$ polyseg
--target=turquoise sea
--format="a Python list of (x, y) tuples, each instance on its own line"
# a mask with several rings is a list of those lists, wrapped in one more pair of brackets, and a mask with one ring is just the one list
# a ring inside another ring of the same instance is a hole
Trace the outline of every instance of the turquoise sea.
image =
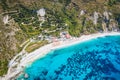
[(20, 79), (27, 80), (120, 80), (120, 36), (119, 36), (115, 35), (117, 36), (112, 36), (98, 37), (98, 38), (87, 41), (81, 43), (75, 44), (71, 46), (67, 46), (67, 47), (54, 50), (53, 50), (50, 52), (44, 57), (39, 59), (34, 62), (28, 67), (27, 66), (24, 70), (24, 73), (28, 74), (28, 78), (25, 78), (24, 75), (18, 76), (20, 77), (16, 79), (18, 80), (22, 80)]

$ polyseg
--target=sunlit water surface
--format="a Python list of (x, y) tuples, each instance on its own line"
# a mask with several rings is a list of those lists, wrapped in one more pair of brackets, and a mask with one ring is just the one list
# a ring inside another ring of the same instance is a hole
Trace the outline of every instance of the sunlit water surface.
[(87, 41), (77, 44), (63, 48), (57, 49), (50, 52), (44, 57), (39, 59), (32, 63), (29, 67), (25, 68), (24, 72), (28, 74), (28, 78), (25, 78), (24, 75), (18, 76), (20, 77), (16, 80), (22, 80), (20, 79), (27, 80), (120, 80), (120, 36), (104, 36), (106, 37), (101, 37)]

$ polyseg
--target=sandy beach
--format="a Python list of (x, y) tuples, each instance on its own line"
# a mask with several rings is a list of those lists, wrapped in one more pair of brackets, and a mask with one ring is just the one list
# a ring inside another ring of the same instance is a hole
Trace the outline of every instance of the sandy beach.
[(92, 39), (99, 38), (97, 37), (102, 37), (112, 35), (120, 35), (120, 33), (118, 32), (111, 32), (107, 33), (99, 33), (88, 35), (84, 35), (78, 38), (69, 39), (64, 41), (58, 41), (60, 42), (56, 44), (58, 45), (54, 45), (55, 43), (48, 44), (42, 47), (41, 47), (38, 49), (30, 53), (23, 57), (22, 58), (17, 66), (16, 71), (15, 71), (12, 73), (8, 73), (5, 78), (7, 79), (5, 80), (9, 80), (11, 77), (15, 77), (14, 76), (24, 70), (23, 69), (23, 68), (28, 66), (34, 61), (40, 58), (45, 56), (47, 54), (52, 50), (65, 47), (68, 46), (79, 43)]

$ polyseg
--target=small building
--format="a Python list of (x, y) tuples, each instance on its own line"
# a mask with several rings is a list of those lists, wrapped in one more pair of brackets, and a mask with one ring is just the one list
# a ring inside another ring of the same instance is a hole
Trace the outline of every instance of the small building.
[(66, 39), (70, 39), (71, 38), (70, 34), (66, 33), (68, 34), (65, 35)]
[(44, 39), (42, 35), (39, 35), (38, 38), (38, 40), (43, 40)]
[(58, 39), (56, 37), (52, 37), (52, 42), (58, 42)]
[(66, 31), (62, 32), (61, 31), (60, 36), (61, 38), (70, 39), (71, 38), (70, 34)]

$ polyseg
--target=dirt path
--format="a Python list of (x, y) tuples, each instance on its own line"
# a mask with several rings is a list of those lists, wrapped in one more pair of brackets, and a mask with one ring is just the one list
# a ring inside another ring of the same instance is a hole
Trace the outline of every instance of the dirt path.
[[(29, 40), (25, 41), (23, 44), (21, 44), (21, 46), (24, 46), (21, 52), (16, 55), (9, 63), (9, 67), (7, 74), (5, 77), (6, 80), (9, 80), (10, 78), (13, 77), (13, 75), (15, 75), (15, 74), (20, 74), (18, 73), (20, 71), (17, 72), (14, 70), (14, 67), (17, 67), (17, 64), (19, 64), (19, 61), (20, 61), (23, 55), (25, 55), (26, 54), (26, 51), (25, 50), (28, 45), (31, 43)], [(11, 73), (13, 73), (11, 74)], [(24, 45), (25, 45), (25, 46)], [(15, 71), (15, 72), (14, 71)]]

